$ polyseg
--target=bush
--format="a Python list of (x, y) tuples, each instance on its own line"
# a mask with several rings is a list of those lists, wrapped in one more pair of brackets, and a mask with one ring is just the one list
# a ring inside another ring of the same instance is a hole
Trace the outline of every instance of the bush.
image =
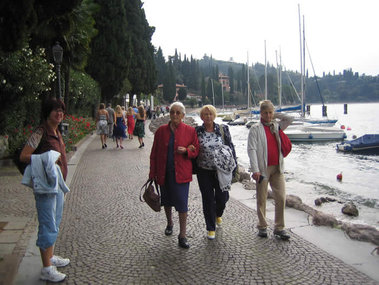
[[(92, 118), (86, 118), (80, 117), (78, 118), (72, 115), (68, 115), (66, 114), (64, 118), (63, 122), (69, 124), (68, 134), (64, 138), (65, 143), (66, 147), (66, 152), (71, 151), (73, 146), (75, 145), (88, 134), (92, 132), (96, 129), (96, 124)], [(29, 137), (33, 132), (39, 125), (33, 121), (25, 127), (19, 129), (15, 128), (8, 134), (9, 146), (9, 155), (14, 156), (17, 152), (17, 150), (21, 148), (26, 142)]]

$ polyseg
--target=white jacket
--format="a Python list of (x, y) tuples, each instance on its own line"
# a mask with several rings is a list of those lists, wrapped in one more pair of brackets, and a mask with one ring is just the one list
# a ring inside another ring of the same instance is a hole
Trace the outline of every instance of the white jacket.
[(59, 152), (51, 150), (44, 153), (31, 156), (31, 162), (25, 170), (21, 183), (29, 187), (33, 188), (35, 194), (52, 194), (56, 193), (60, 190), (66, 193), (70, 191), (63, 178), (60, 167), (56, 163), (56, 162), (60, 156)]
[[(249, 154), (251, 173), (260, 172), (262, 176), (268, 177), (266, 172), (268, 163), (268, 154), (267, 141), (264, 126), (260, 121), (258, 124), (251, 126), (248, 137), (247, 148), (248, 156)], [(279, 134), (279, 125), (281, 130), (285, 130), (292, 122), (294, 119), (293, 117), (286, 114), (280, 113), (275, 113), (275, 117), (281, 120), (275, 124), (275, 133)], [(284, 167), (283, 163), (284, 161), (281, 151), (279, 153), (279, 169), (281, 173), (283, 173)], [(281, 145), (279, 135), (276, 135), (279, 149), (281, 150)]]

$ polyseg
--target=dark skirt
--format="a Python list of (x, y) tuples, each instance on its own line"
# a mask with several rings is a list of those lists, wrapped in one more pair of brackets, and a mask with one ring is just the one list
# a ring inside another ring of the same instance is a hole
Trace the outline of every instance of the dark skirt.
[(180, 184), (176, 183), (175, 178), (175, 172), (169, 171), (166, 174), (166, 178), (164, 186), (160, 186), (161, 192), (161, 206), (174, 206), (176, 210), (181, 213), (188, 212), (188, 204), (189, 186), (189, 182)]
[(123, 118), (121, 117), (117, 117), (117, 122), (116, 120), (117, 126), (115, 124), (113, 134), (116, 138), (126, 138), (126, 127), (123, 121)]
[(145, 125), (143, 120), (137, 120), (133, 133), (133, 135), (138, 136), (136, 137), (143, 138), (145, 135)]

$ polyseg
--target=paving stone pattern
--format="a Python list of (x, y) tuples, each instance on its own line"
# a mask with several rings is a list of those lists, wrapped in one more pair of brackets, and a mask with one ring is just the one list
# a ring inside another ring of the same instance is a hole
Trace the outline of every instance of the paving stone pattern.
[(202, 212), (201, 197), (195, 176), (190, 189), (188, 222), (187, 231), (191, 248), (187, 250), (178, 247), (177, 238), (179, 229), (177, 213), (174, 213), (174, 234), (168, 237), (163, 234), (166, 224), (164, 212), (155, 213), (145, 204), (139, 201), (140, 188), (147, 178), (149, 169), (149, 157), (152, 138), (148, 131), (144, 149), (138, 149), (137, 138), (124, 143), (125, 150), (116, 149), (112, 142), (108, 142), (108, 150), (101, 150), (98, 137), (92, 142), (82, 156), (71, 184), (71, 193), (67, 195), (61, 230), (56, 246), (56, 254), (70, 258), (72, 264), (60, 270), (69, 275), (62, 284), (313, 284), (378, 284), (370, 278), (294, 234), (289, 242), (278, 240), (272, 236), (272, 227), (267, 239), (257, 238), (255, 226), (257, 222), (256, 213), (242, 204), (232, 199), (228, 202), (223, 224), (216, 232), (216, 239), (212, 241), (207, 240), (205, 224)]

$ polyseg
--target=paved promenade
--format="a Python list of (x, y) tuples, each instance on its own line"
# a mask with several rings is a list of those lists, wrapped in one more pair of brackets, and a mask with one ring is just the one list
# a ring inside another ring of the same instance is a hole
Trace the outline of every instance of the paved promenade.
[[(147, 178), (149, 169), (149, 156), (152, 143), (152, 135), (146, 127), (145, 149), (138, 149), (138, 140), (126, 141), (123, 150), (117, 149), (111, 140), (108, 144), (108, 149), (102, 151), (99, 137), (94, 135), (88, 138), (85, 144), (80, 148), (81, 155), (70, 160), (70, 193), (66, 196), (66, 200), (60, 235), (57, 241), (55, 253), (71, 259), (71, 264), (60, 270), (68, 275), (63, 284), (313, 284), (379, 284), (376, 281), (293, 233), (290, 241), (286, 242), (274, 238), (270, 229), (268, 239), (257, 238), (255, 228), (257, 221), (256, 212), (234, 199), (229, 200), (223, 219), (225, 223), (216, 230), (216, 239), (210, 242), (206, 237), (205, 224), (202, 213), (201, 198), (196, 179), (191, 183), (187, 232), (191, 248), (187, 250), (178, 247), (177, 238), (179, 229), (177, 213), (174, 214), (174, 234), (168, 237), (163, 234), (166, 224), (164, 212), (156, 213), (139, 201), (140, 188)], [(13, 261), (20, 270), (14, 270), (13, 275), (4, 269), (5, 259), (0, 261), (0, 268), (10, 281), (15, 276), (16, 284), (45, 284), (37, 280), (41, 264), (38, 254), (34, 258), (33, 264), (20, 264), (20, 258), (26, 253), (29, 242), (36, 230), (36, 221), (33, 196), (28, 189), (18, 184), (22, 176), (14, 174), (0, 175), (1, 189), (1, 202), (0, 218), (10, 220), (20, 218), (19, 240), (13, 247)], [(34, 267), (39, 271), (29, 276), (23, 271)], [(13, 264), (7, 256), (7, 264)]]

